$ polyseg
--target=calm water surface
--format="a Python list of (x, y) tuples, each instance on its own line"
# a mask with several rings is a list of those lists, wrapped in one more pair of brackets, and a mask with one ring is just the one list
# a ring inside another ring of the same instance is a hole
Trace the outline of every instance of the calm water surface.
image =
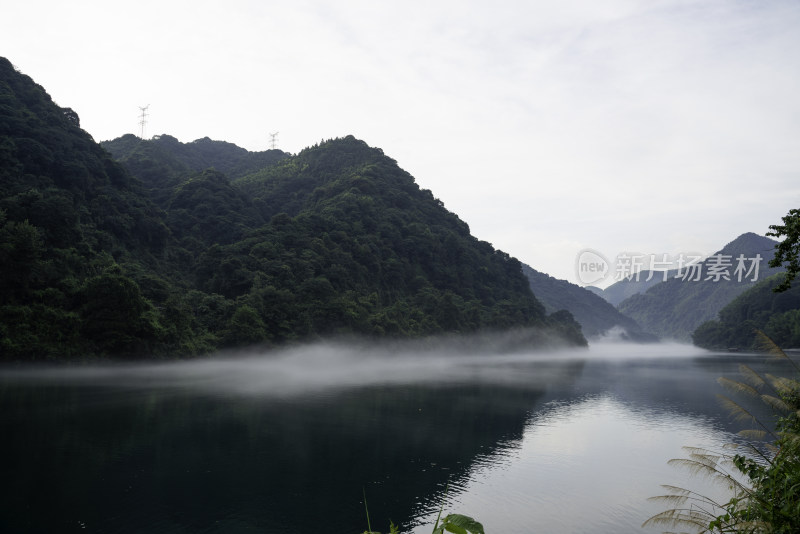
[(362, 493), (366, 493), (373, 530), (387, 531), (390, 518), (406, 532), (429, 533), (438, 508), (475, 516), (490, 533), (602, 533), (643, 532), (642, 521), (663, 508), (646, 500), (661, 493), (660, 484), (683, 485), (709, 493), (720, 491), (667, 465), (668, 459), (683, 456), (683, 445), (718, 449), (735, 438), (736, 427), (716, 402), (717, 376), (736, 376), (739, 363), (763, 366), (761, 356), (714, 354), (679, 345), (628, 346), (608, 343), (578, 351), (543, 354), (472, 354), (318, 345), (261, 357), (234, 357), (175, 364), (0, 370), (0, 474), (0, 532), (196, 533), (360, 533), (367, 529)]

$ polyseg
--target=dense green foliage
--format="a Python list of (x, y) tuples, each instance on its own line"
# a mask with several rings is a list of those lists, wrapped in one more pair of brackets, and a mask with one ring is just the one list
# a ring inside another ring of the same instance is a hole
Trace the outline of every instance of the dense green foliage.
[(166, 135), (157, 136), (145, 143), (141, 143), (141, 139), (130, 133), (114, 140), (102, 142), (101, 146), (110, 152), (114, 159), (123, 163), (146, 187), (156, 191), (168, 191), (183, 180), (187, 174), (213, 168), (233, 180), (264, 169), (289, 155), (279, 150), (268, 150), (261, 152), (252, 152), (230, 143), (203, 138), (189, 143), (182, 143), (172, 136)]
[(759, 283), (732, 301), (720, 311), (718, 320), (708, 321), (699, 326), (692, 335), (694, 344), (707, 349), (719, 349), (734, 348), (747, 350), (757, 348), (758, 343), (755, 330), (762, 330), (779, 345), (786, 347), (800, 347), (800, 287), (794, 287), (780, 293), (773, 292), (782, 283), (784, 274), (777, 274)]
[(787, 215), (782, 218), (784, 225), (770, 225), (770, 231), (767, 235), (780, 238), (785, 235), (785, 239), (777, 245), (774, 257), (770, 260), (769, 265), (776, 268), (781, 267), (786, 263), (786, 273), (783, 282), (774, 288), (774, 291), (779, 292), (788, 290), (791, 285), (791, 283), (800, 271), (800, 209), (791, 209)]
[(586, 343), (569, 314), (548, 316), (530, 291), (517, 260), (470, 235), (468, 227), (379, 150), (351, 137), (326, 142), (293, 156), (277, 151), (251, 153), (230, 144), (203, 139), (185, 145), (166, 135), (147, 142), (129, 135), (105, 144), (123, 163), (118, 163), (81, 128), (75, 112), (56, 106), (44, 90), (0, 57), (0, 345), (2, 358), (18, 360), (67, 358), (80, 356), (195, 355), (226, 347), (276, 343), (335, 335), (352, 335), (404, 337), (528, 327), (556, 333), (576, 344)]
[(730, 257), (734, 266), (740, 254), (747, 258), (756, 258), (759, 254), (761, 258), (757, 281), (752, 281), (753, 276), (745, 277), (740, 281), (733, 274), (733, 268), (729, 272), (729, 279), (708, 277), (708, 259), (703, 264), (701, 280), (695, 281), (672, 277), (653, 286), (644, 293), (637, 294), (623, 301), (618, 307), (621, 312), (637, 321), (645, 330), (664, 338), (670, 338), (682, 341), (689, 341), (694, 330), (704, 322), (715, 319), (720, 310), (735, 298), (760, 280), (777, 273), (778, 269), (768, 268), (767, 261), (773, 254), (775, 242), (765, 237), (752, 233), (745, 233), (725, 246), (718, 254)]
[(656, 337), (643, 332), (640, 326), (632, 319), (624, 315), (608, 302), (589, 290), (563, 280), (556, 279), (544, 273), (539, 272), (524, 264), (523, 272), (528, 279), (530, 287), (536, 297), (545, 307), (547, 313), (553, 313), (559, 310), (566, 310), (571, 313), (577, 322), (581, 325), (583, 334), (587, 337), (595, 337), (603, 334), (615, 327), (621, 328), (628, 339), (635, 341), (657, 341)]
[[(763, 532), (773, 534), (791, 534), (800, 532), (800, 475), (800, 427), (796, 413), (792, 416), (780, 418), (778, 424), (781, 435), (775, 443), (780, 452), (765, 463), (740, 455), (734, 457), (734, 464), (739, 471), (747, 476), (753, 484), (753, 491), (742, 507), (738, 501), (729, 503), (728, 510), (709, 525), (713, 533), (715, 529), (723, 533), (727, 524), (734, 523), (732, 532)], [(795, 411), (800, 408), (800, 404), (796, 398), (792, 406)], [(743, 524), (745, 528), (737, 528), (738, 524)]]
[[(136, 284), (120, 274), (118, 263), (134, 256), (145, 262), (164, 253), (170, 235), (161, 211), (144, 196), (138, 183), (80, 128), (78, 117), (71, 109), (57, 107), (41, 87), (17, 72), (7, 60), (0, 58), (0, 285), (0, 355), (5, 358), (26, 359), (64, 357), (104, 352), (113, 345), (117, 350), (147, 350), (163, 331), (152, 303), (144, 298)], [(123, 348), (111, 339), (119, 327), (136, 340)]]

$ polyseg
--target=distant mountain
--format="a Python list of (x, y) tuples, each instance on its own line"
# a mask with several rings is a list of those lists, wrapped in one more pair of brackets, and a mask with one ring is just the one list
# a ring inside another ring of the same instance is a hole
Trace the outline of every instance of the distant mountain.
[(773, 292), (773, 288), (783, 281), (783, 274), (778, 274), (765, 279), (738, 296), (720, 311), (718, 320), (704, 322), (693, 333), (692, 338), (695, 345), (709, 349), (730, 349), (751, 350), (759, 348), (754, 329), (762, 330), (781, 348), (800, 348), (800, 284), (795, 284), (789, 290), (779, 293)]
[(604, 290), (601, 288), (594, 286), (588, 285), (590, 286), (583, 286), (584, 288), (585, 289), (602, 298), (607, 302), (609, 301), (603, 296)]
[[(696, 271), (685, 270), (686, 279), (672, 274), (668, 281), (655, 284), (645, 292), (633, 295), (619, 304), (618, 309), (635, 320), (646, 330), (663, 338), (690, 341), (692, 332), (702, 323), (716, 318), (720, 310), (740, 294), (765, 278), (779, 271), (767, 265), (774, 253), (775, 241), (752, 233), (745, 233), (696, 266)], [(741, 266), (746, 270), (758, 268), (758, 277), (754, 280), (755, 272), (736, 272), (740, 266), (737, 260), (741, 254), (744, 260)], [(761, 262), (752, 261), (760, 255)]]
[(650, 271), (644, 270), (640, 272), (638, 277), (631, 277), (620, 280), (609, 286), (604, 289), (593, 286), (587, 286), (588, 290), (601, 297), (613, 306), (617, 306), (626, 299), (634, 295), (645, 292), (651, 287), (663, 281), (663, 273), (659, 272), (650, 277)]
[(584, 335), (588, 338), (595, 338), (614, 330), (618, 331), (621, 336), (632, 341), (657, 341), (656, 337), (643, 331), (641, 327), (632, 319), (622, 314), (613, 306), (587, 288), (581, 287), (564, 280), (559, 280), (544, 273), (539, 272), (524, 263), (521, 268), (528, 279), (530, 287), (537, 299), (545, 305), (545, 310), (549, 313), (553, 313), (559, 310), (568, 310), (581, 326)]
[(121, 158), (118, 163), (80, 127), (76, 112), (57, 106), (41, 87), (0, 57), (0, 359), (11, 360), (198, 355), (222, 348), (277, 344), (333, 336), (357, 336), (401, 338), (494, 331), (514, 331), (513, 339), (532, 347), (551, 343), (586, 344), (579, 326), (567, 312), (549, 315), (531, 292), (519, 261), (470, 235), (468, 226), (379, 149), (351, 137), (327, 141), (293, 156), (277, 151), (251, 153), (232, 144), (203, 139), (185, 144), (167, 136), (145, 141), (129, 135), (104, 144)]

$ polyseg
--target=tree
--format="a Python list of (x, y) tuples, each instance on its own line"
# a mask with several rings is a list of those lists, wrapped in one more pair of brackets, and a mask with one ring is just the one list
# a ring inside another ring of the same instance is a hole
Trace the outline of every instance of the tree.
[(791, 209), (787, 215), (782, 218), (784, 225), (772, 225), (769, 227), (771, 231), (766, 234), (768, 236), (777, 237), (786, 236), (785, 239), (776, 246), (775, 256), (769, 262), (769, 267), (781, 267), (784, 263), (788, 263), (784, 281), (773, 289), (776, 292), (782, 292), (789, 289), (792, 281), (800, 271), (800, 209)]
[(260, 343), (264, 341), (267, 337), (266, 326), (259, 316), (258, 312), (250, 306), (246, 305), (242, 305), (237, 308), (228, 322), (226, 336), (227, 341), (231, 346)]
[(149, 355), (161, 331), (151, 303), (144, 298), (138, 285), (132, 280), (120, 274), (105, 273), (87, 280), (79, 295), (80, 300), (81, 332), (82, 336), (91, 342), (101, 354), (125, 356)]
[(35, 284), (37, 277), (41, 274), (42, 268), (41, 258), (45, 253), (41, 230), (26, 220), (18, 223), (13, 221), (3, 224), (4, 214), (0, 209), (0, 291), (0, 303), (4, 303), (9, 300), (26, 295)]

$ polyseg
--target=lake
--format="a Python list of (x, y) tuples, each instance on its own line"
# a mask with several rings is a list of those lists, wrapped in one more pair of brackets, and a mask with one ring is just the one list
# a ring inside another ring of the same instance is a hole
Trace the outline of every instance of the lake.
[(585, 349), (532, 353), (495, 353), (399, 345), (380, 347), (317, 344), (265, 355), (233, 355), (180, 363), (0, 369), (0, 474), (0, 532), (197, 533), (362, 533), (367, 527), (363, 495), (367, 500), (372, 529), (387, 533), (390, 518), (405, 532), (429, 533), (439, 508), (476, 517), (489, 533), (602, 533), (643, 532), (641, 522), (665, 507), (646, 499), (663, 493), (660, 484), (672, 484), (714, 494), (722, 491), (667, 464), (668, 459), (685, 456), (683, 445), (722, 450), (740, 428), (717, 403), (717, 376), (736, 377), (740, 362), (763, 368), (763, 356), (744, 354), (716, 354), (679, 344), (635, 345), (608, 342)]

